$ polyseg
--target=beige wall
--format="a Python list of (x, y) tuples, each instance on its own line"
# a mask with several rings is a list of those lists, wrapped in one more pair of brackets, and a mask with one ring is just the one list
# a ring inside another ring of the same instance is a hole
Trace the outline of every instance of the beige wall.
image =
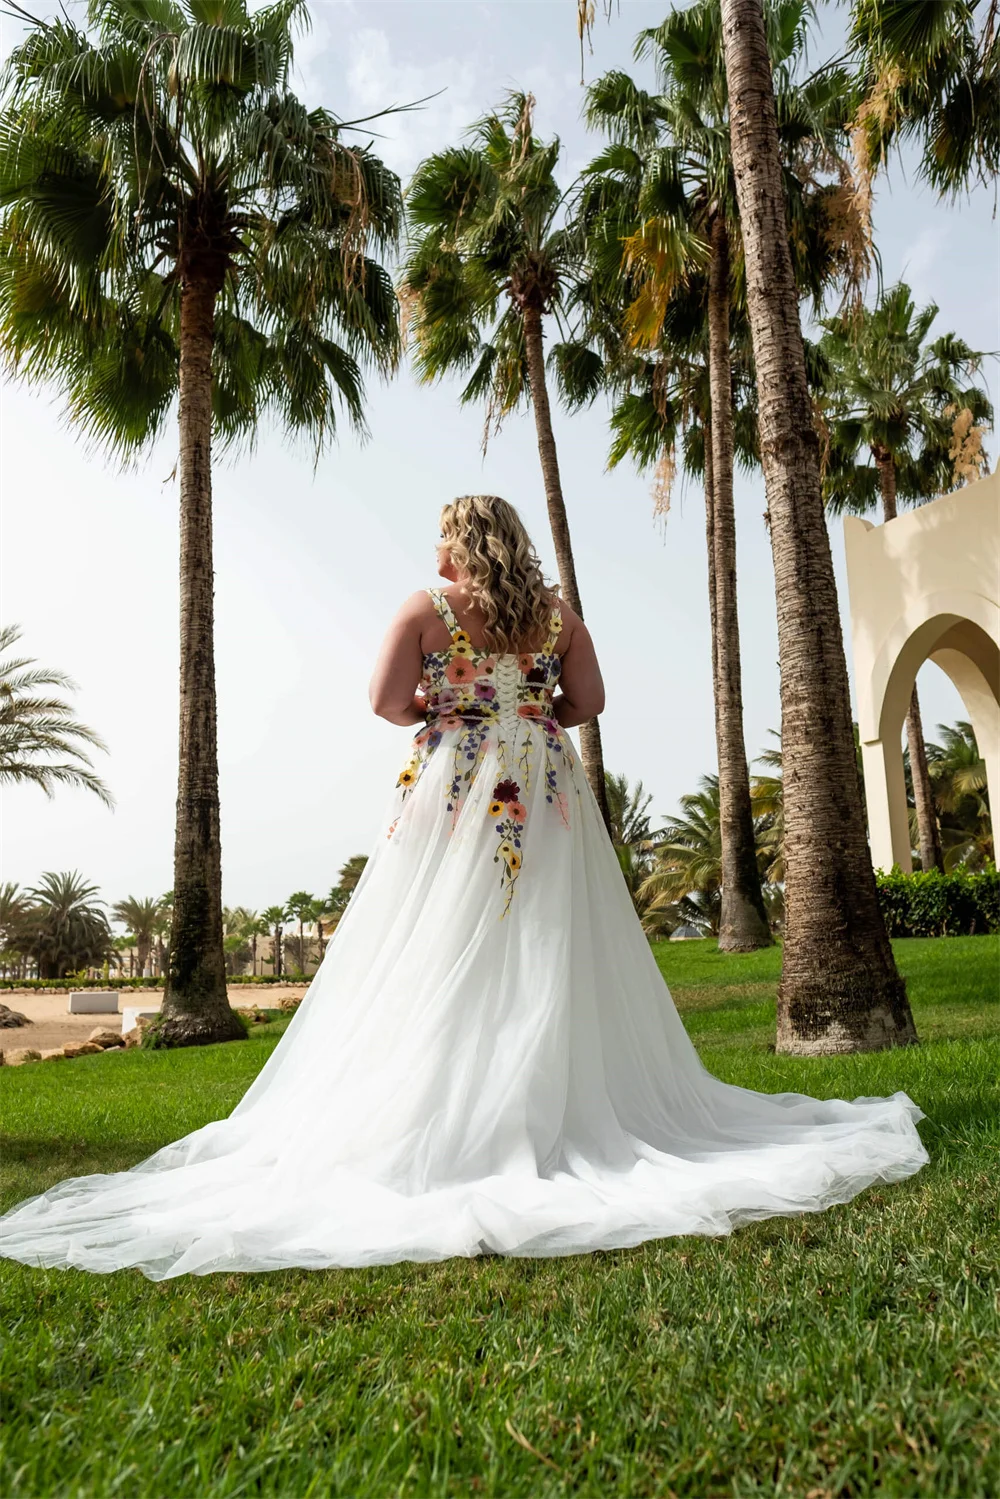
[(874, 867), (888, 869), (894, 862), (909, 871), (911, 863), (901, 744), (902, 729), (915, 676), (923, 661), (930, 659), (948, 674), (961, 695), (986, 763), (991, 810), (1000, 806), (1000, 474), (994, 474), (879, 526), (856, 517), (846, 517), (844, 527), (858, 711)]

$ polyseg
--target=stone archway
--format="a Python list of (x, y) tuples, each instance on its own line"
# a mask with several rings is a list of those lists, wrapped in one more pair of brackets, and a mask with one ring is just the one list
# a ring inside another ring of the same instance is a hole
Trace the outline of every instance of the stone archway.
[(912, 868), (901, 742), (902, 728), (916, 672), (929, 659), (947, 673), (961, 696), (986, 764), (991, 811), (1000, 806), (1000, 475), (995, 474), (877, 527), (857, 517), (846, 517), (844, 526), (859, 723), (873, 864), (877, 868)]

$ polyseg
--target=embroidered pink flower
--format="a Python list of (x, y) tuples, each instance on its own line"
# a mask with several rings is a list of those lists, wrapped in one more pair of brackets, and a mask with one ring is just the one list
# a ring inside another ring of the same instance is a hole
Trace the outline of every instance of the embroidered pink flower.
[(542, 705), (535, 703), (526, 703), (519, 706), (517, 711), (520, 717), (537, 719), (543, 717), (545, 711)]
[(535, 655), (532, 653), (521, 653), (518, 658), (518, 663), (520, 671), (526, 674), (534, 669), (536, 664)]
[(543, 726), (547, 733), (554, 735), (558, 735), (560, 730), (560, 726), (556, 720), (549, 718), (544, 721)]
[(458, 705), (461, 695), (451, 688), (442, 688), (436, 695), (435, 705), (440, 712), (446, 713), (453, 709)]
[(467, 659), (460, 656), (454, 656), (446, 669), (446, 677), (450, 682), (460, 685), (473, 681), (476, 676), (476, 667)]
[(439, 719), (439, 725), (442, 730), (449, 730), (464, 728), (463, 720), (459, 716), (453, 715), (449, 715)]
[(480, 676), (485, 675), (493, 675), (496, 665), (496, 658), (491, 656), (479, 663), (478, 671)]
[(523, 823), (527, 817), (526, 809), (523, 804), (518, 801), (513, 801), (508, 803), (506, 808), (508, 816), (518, 823)]
[(490, 701), (494, 699), (496, 695), (496, 689), (493, 685), (480, 681), (476, 681), (474, 689), (476, 698), (482, 701)]

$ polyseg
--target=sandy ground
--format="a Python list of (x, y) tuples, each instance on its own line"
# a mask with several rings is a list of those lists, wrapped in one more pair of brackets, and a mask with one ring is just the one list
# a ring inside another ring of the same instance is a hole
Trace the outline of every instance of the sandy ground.
[[(14, 1028), (0, 1028), (0, 1052), (20, 1048), (43, 1050), (61, 1047), (72, 1041), (84, 1041), (96, 1027), (120, 1030), (122, 1008), (136, 1006), (152, 1010), (159, 1008), (162, 991), (127, 991), (119, 994), (119, 1014), (69, 1014), (67, 992), (46, 994), (29, 991), (8, 990), (0, 993), (0, 1001), (13, 1010), (26, 1016), (31, 1024)], [(305, 990), (303, 985), (290, 986), (276, 985), (229, 985), (228, 992), (230, 1003), (237, 1008), (254, 1006), (276, 1008), (281, 999), (291, 996), (301, 998)]]

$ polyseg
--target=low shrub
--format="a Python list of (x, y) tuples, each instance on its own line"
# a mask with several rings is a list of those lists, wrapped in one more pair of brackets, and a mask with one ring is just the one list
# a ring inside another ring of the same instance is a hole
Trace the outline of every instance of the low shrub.
[(160, 977), (126, 978), (115, 977), (107, 979), (83, 980), (66, 978), (56, 979), (34, 979), (0, 978), (0, 991), (13, 989), (43, 991), (129, 990), (162, 988), (166, 980)]
[[(12, 990), (45, 991), (121, 990), (159, 989), (164, 987), (165, 979), (161, 976), (138, 978), (111, 978), (107, 980), (47, 979), (32, 979), (0, 978), (0, 991)], [(228, 977), (227, 983), (231, 985), (268, 985), (277, 984), (285, 986), (307, 985), (312, 978), (264, 975), (254, 976), (237, 976)]]
[(890, 873), (879, 872), (876, 877), (879, 899), (890, 937), (915, 937), (972, 935), (1000, 932), (1000, 873), (994, 866), (977, 873), (961, 871), (944, 874), (937, 870), (904, 874), (896, 865)]

